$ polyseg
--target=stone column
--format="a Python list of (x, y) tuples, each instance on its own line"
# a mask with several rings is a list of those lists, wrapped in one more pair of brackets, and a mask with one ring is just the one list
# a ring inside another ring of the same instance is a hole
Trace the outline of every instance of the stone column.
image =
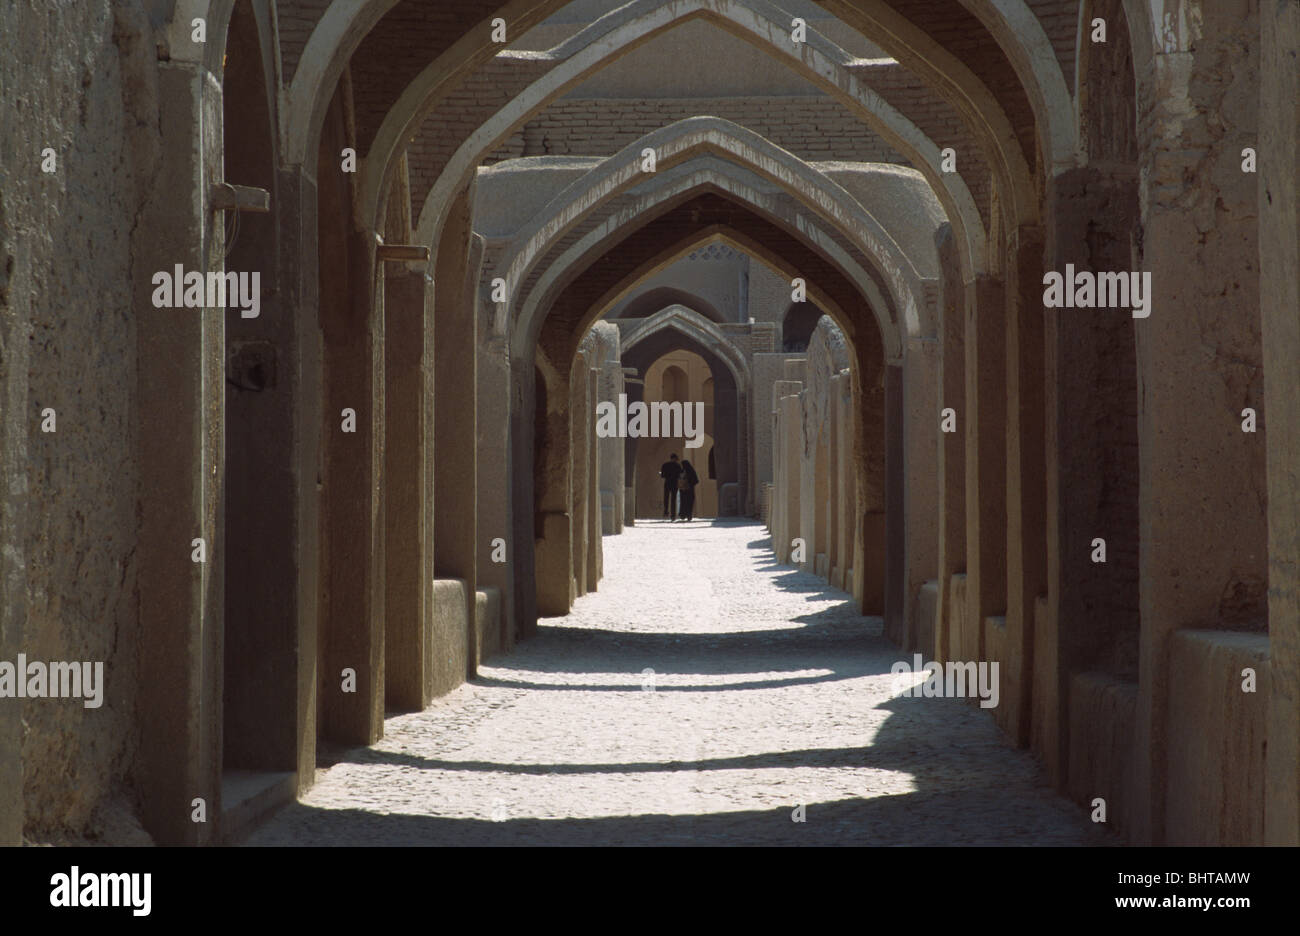
[(1007, 590), (1004, 641), (996, 658), (1000, 664), (1000, 703), (994, 714), (1000, 726), (1020, 745), (1028, 745), (1030, 739), (1035, 607), (1037, 597), (1046, 593), (1046, 547), (1043, 380), (1044, 341), (1042, 295), (1044, 241), (1041, 228), (1020, 227), (1009, 252), (1012, 259), (1008, 273), (1006, 336), (1007, 471), (1006, 478), (1007, 531)]
[(1204, 33), (1193, 52), (1156, 56), (1152, 85), (1162, 91), (1151, 124), (1159, 138), (1144, 141), (1144, 270), (1152, 270), (1151, 317), (1138, 321), (1139, 431), (1141, 475), (1141, 611), (1136, 786), (1145, 799), (1136, 819), (1135, 840), (1164, 842), (1167, 699), (1170, 693), (1169, 638), (1176, 628), (1210, 626), (1233, 616), (1236, 623), (1260, 623), (1268, 613), (1268, 523), (1258, 505), (1266, 500), (1265, 433), (1280, 420), (1264, 415), (1265, 426), (1257, 433), (1242, 433), (1242, 408), (1260, 404), (1262, 351), (1255, 318), (1260, 282), (1248, 272), (1258, 261), (1257, 181), (1241, 171), (1243, 144), (1257, 143), (1249, 46), (1259, 28), (1243, 3), (1205, 4)]
[[(370, 744), (383, 735), (384, 550), (384, 347), (383, 290), (376, 284), (374, 231), (355, 228), (351, 179), (341, 172), (327, 171), (319, 174), (318, 212), (319, 318), (322, 340), (323, 404), (320, 466), (317, 481), (321, 489), (321, 590), (317, 682), (320, 735), (345, 744)], [(318, 149), (322, 165), (335, 164), (335, 155), (347, 141), (347, 89), (341, 89), (332, 103)]]
[(570, 386), (570, 478), (571, 488), (569, 497), (572, 541), (571, 562), (572, 597), (576, 598), (587, 593), (587, 531), (588, 527), (587, 494), (589, 483), (592, 427), (594, 420), (588, 409), (589, 394), (588, 379), (588, 352), (580, 351), (575, 357), (572, 367)]
[[(143, 824), (159, 844), (206, 844), (220, 814), (220, 735), (223, 599), (221, 471), (223, 465), (224, 309), (154, 309), (148, 301), (153, 273), (182, 264), (186, 271), (220, 270), (222, 238), (215, 233), (205, 194), (221, 176), (221, 104), (219, 88), (200, 64), (177, 62), (158, 65), (159, 127), (167, 155), (150, 184), (157, 194), (141, 216), (133, 246), (138, 360), (137, 382), (139, 447), (140, 519), (137, 555), (140, 631), (138, 711), (150, 713), (141, 724), (139, 759)], [(191, 561), (191, 541), (200, 536), (206, 541), (207, 563)], [(204, 799), (209, 823), (191, 822), (194, 798)]]
[[(772, 549), (778, 562), (785, 562), (784, 554), (781, 550), (781, 543), (786, 541), (784, 535), (782, 510), (783, 502), (781, 491), (784, 463), (784, 443), (782, 442), (772, 450), (771, 486), (768, 509), (769, 519), (768, 526), (772, 539)], [(773, 408), (770, 421), (771, 440), (783, 440), (783, 424), (782, 426), (780, 399), (774, 389)]]
[[(329, 739), (348, 744), (372, 744), (383, 735), (383, 565), (382, 472), (384, 395), (383, 390), (383, 304), (374, 287), (374, 236), (368, 232), (351, 232), (346, 246), (347, 290), (321, 294), (321, 318), (324, 337), (326, 386), (324, 499), (326, 575), (321, 680), (322, 731)], [(344, 671), (355, 673), (355, 692), (344, 688)]]
[(296, 648), (296, 730), (297, 792), (304, 792), (314, 781), (318, 729), (319, 667), (323, 564), (321, 491), (319, 483), (325, 429), (323, 383), (323, 340), (319, 325), (318, 190), (301, 166), (278, 171), (280, 278), (280, 308), (291, 322), (295, 338), (282, 359), (287, 364), (280, 376), (295, 402), (293, 470), (296, 481), (296, 518), (293, 536), (296, 564), (297, 643)]
[(588, 422), (587, 431), (589, 443), (588, 472), (588, 487), (585, 495), (587, 502), (587, 564), (586, 575), (589, 591), (597, 591), (603, 565), (602, 546), (602, 517), (600, 487), (599, 483), (601, 447), (594, 430), (596, 405), (599, 400), (600, 370), (599, 366), (591, 366), (587, 370), (588, 412)]
[(424, 516), (433, 506), (425, 503), (424, 470), (428, 454), (424, 432), (425, 404), (433, 402), (427, 391), (424, 366), (425, 288), (424, 273), (405, 270), (396, 264), (386, 264), (383, 273), (386, 347), (385, 368), (385, 519), (385, 702), (393, 710), (420, 711), (429, 703), (424, 670), (425, 653), (431, 610), (425, 603), (426, 548)]
[[(722, 506), (723, 502), (722, 491), (724, 484), (737, 484), (736, 513), (740, 511), (740, 502), (743, 498), (740, 492), (741, 473), (744, 464), (743, 437), (740, 421), (741, 404), (739, 387), (733, 383), (720, 362), (714, 382), (715, 388), (713, 414), (713, 428), (715, 464), (717, 478), (718, 516), (723, 516)], [(682, 456), (692, 458), (702, 478), (707, 478), (707, 461), (702, 459), (707, 448), (699, 448), (697, 458), (694, 451), (683, 448)], [(699, 511), (699, 505), (697, 501), (697, 516)]]
[(962, 661), (985, 660), (984, 623), (987, 617), (1004, 613), (1006, 588), (1006, 501), (1005, 290), (1001, 280), (981, 275), (967, 292), (965, 343), (966, 361), (966, 493), (968, 544), (967, 561), (967, 608), (958, 647), (951, 648), (955, 659)]
[[(1114, 667), (1111, 660), (1136, 652), (1138, 500), (1137, 477), (1135, 324), (1129, 310), (1044, 309), (1046, 568), (1047, 616), (1034, 630), (1031, 741), (1055, 781), (1063, 782), (1069, 771), (1069, 694), (1072, 674)], [(1048, 182), (1046, 205), (1046, 261), (1050, 270), (1063, 274), (1068, 263), (1083, 271), (1134, 270), (1127, 232), (1138, 228), (1137, 179), (1129, 176), (1108, 177), (1092, 168), (1063, 173)], [(1108, 556), (1105, 564), (1092, 562), (1092, 541), (1099, 537), (1106, 540)], [(1036, 296), (1023, 298), (1042, 306), (1041, 284)], [(1033, 260), (1021, 255), (1029, 270)]]
[(1269, 845), (1300, 845), (1300, 542), (1300, 490), (1294, 480), (1300, 469), (1300, 320), (1300, 91), (1295, 52), (1300, 40), (1300, 6), (1295, 3), (1261, 4), (1260, 119), (1258, 199), (1265, 406), (1260, 419), (1267, 419), (1267, 475), (1268, 479), (1270, 698), (1264, 835)]
[(736, 461), (738, 473), (736, 515), (741, 517), (750, 516), (755, 512), (757, 502), (754, 495), (752, 464), (754, 457), (754, 450), (750, 442), (750, 418), (749, 414), (750, 400), (749, 393), (738, 388), (736, 394), (736, 438), (737, 444)]
[[(615, 535), (621, 533), (624, 525), (625, 497), (624, 440), (616, 435), (598, 440), (600, 472), (599, 479), (601, 528), (604, 535)], [(612, 405), (617, 409), (619, 395), (624, 392), (624, 378), (619, 349), (619, 334), (616, 327), (607, 323), (604, 329), (598, 321), (592, 330), (600, 329), (602, 357), (599, 363), (599, 386), (598, 401)]]
[[(492, 334), (479, 341), (477, 384), (477, 484), (480, 492), (511, 491), (513, 457), (509, 414), (512, 390), (511, 366), (504, 336)], [(481, 634), (481, 646), (509, 648), (515, 633), (515, 612), (514, 579), (519, 551), (513, 540), (514, 522), (519, 513), (514, 497), (484, 496), (477, 501), (477, 568), (478, 589), (494, 588), (500, 593), (500, 633), (494, 636)], [(495, 543), (502, 539), (506, 545), (505, 562), (498, 561), (500, 552)], [(486, 331), (485, 320), (479, 324)]]
[(436, 259), (433, 317), (434, 345), (434, 464), (437, 498), (435, 503), (434, 564), (436, 578), (463, 580), (467, 597), (465, 646), (445, 648), (445, 655), (464, 662), (467, 679), (474, 677), (477, 642), (476, 609), (478, 539), (477, 518), (477, 356), (478, 322), (477, 295), (483, 244), (472, 232), (472, 188), (459, 192), (449, 209)]
[[(625, 494), (624, 524), (629, 526), (634, 525), (639, 507), (637, 503), (637, 439), (629, 437), (624, 440), (623, 455)], [(635, 368), (624, 368), (623, 388), (627, 395), (627, 403), (629, 408), (636, 402), (644, 401), (644, 380), (635, 376)]]
[(827, 420), (828, 445), (827, 450), (828, 461), (827, 550), (828, 582), (835, 588), (843, 589), (843, 579), (841, 533), (844, 527), (844, 487), (841, 472), (841, 453), (844, 443), (841, 433), (840, 419), (842, 375), (836, 373), (831, 376), (828, 383)]
[(814, 573), (816, 569), (816, 557), (818, 546), (818, 529), (817, 524), (820, 505), (817, 496), (817, 483), (818, 455), (816, 413), (813, 384), (809, 381), (799, 395), (798, 416), (794, 431), (798, 439), (798, 469), (799, 485), (797, 495), (799, 507), (797, 518), (799, 533), (806, 543), (803, 561), (799, 565), (802, 571)]
[[(816, 478), (815, 491), (817, 499), (816, 520), (817, 564), (816, 573), (829, 583), (831, 576), (832, 495), (831, 427), (829, 419), (829, 398), (822, 400), (822, 419), (816, 451)], [(829, 380), (823, 386), (825, 393), (829, 392)]]
[(802, 449), (802, 433), (797, 395), (803, 386), (799, 381), (779, 380), (773, 383), (774, 410), (776, 414), (773, 425), (774, 465), (773, 513), (776, 520), (773, 530), (773, 549), (780, 563), (790, 562), (793, 538), (801, 535), (797, 532), (799, 515), (797, 495), (799, 482), (798, 466), (799, 456)]
[[(0, 367), (0, 398), (5, 402), (0, 414), (0, 659), (14, 662), (22, 649), (27, 610), (24, 539), (27, 498), (25, 494), (28, 423), (28, 341), (19, 340), (21, 317), (4, 316), (0, 318), (0, 347), (6, 348), (6, 359)], [(8, 700), (0, 708), (0, 846), (21, 846), (24, 820), (21, 709)]]
[[(28, 500), (28, 442), (33, 413), (29, 390), (29, 368), (31, 344), (26, 336), (33, 310), (29, 304), (35, 296), (26, 291), (6, 301), (6, 315), (0, 315), (0, 348), (5, 349), (0, 364), (0, 660), (15, 661), (24, 647), (23, 637), (27, 622), (26, 520)], [(22, 741), (23, 730), (21, 706), (8, 699), (0, 707), (0, 846), (21, 846), (24, 820)], [(27, 277), (21, 266), (17, 275), (5, 274), (11, 290)], [(143, 271), (132, 271), (136, 295), (145, 295), (138, 290)], [(152, 322), (156, 329), (163, 323), (159, 317)], [(0, 250), (6, 238), (0, 236)]]
[(936, 614), (934, 659), (941, 663), (959, 658), (960, 642), (955, 626), (952, 585), (954, 576), (966, 573), (965, 427), (969, 414), (965, 396), (965, 326), (964, 303), (965, 290), (960, 271), (957, 246), (951, 227), (945, 223), (935, 235), (940, 265), (940, 335), (941, 352), (937, 419), (943, 420), (945, 410), (952, 410), (951, 432), (941, 421), (937, 457), (939, 511), (938, 606)]
[(836, 414), (837, 460), (836, 469), (840, 493), (838, 529), (839, 587), (848, 592), (852, 593), (857, 509), (857, 484), (854, 472), (854, 447), (856, 424), (854, 409), (853, 382), (850, 371), (844, 370), (835, 379), (833, 386), (837, 387)]
[(786, 556), (786, 561), (793, 562), (793, 542), (796, 538), (805, 540), (805, 554), (807, 550), (807, 537), (801, 525), (802, 459), (802, 417), (800, 396), (796, 392), (780, 398), (782, 435), (777, 438), (783, 449), (782, 480), (783, 491), (782, 522), (782, 547)]
[(884, 407), (885, 494), (884, 567), (884, 635), (895, 644), (906, 649), (905, 597), (907, 584), (907, 539), (905, 531), (905, 474), (904, 379), (902, 365), (885, 366)]
[(775, 408), (772, 392), (773, 382), (783, 378), (785, 356), (777, 353), (756, 353), (752, 359), (752, 395), (755, 402), (752, 415), (752, 429), (750, 436), (755, 457), (755, 472), (756, 490), (765, 482), (772, 481), (779, 449), (774, 443), (772, 418)]
[[(224, 770), (295, 771), (304, 768), (309, 783), (315, 752), (303, 763), (296, 733), (300, 730), (296, 676), (303, 667), (315, 670), (315, 658), (300, 656), (300, 558), (296, 551), (301, 528), (299, 489), (307, 483), (315, 489), (314, 465), (308, 481), (298, 469), (295, 429), (300, 419), (298, 403), (305, 394), (319, 398), (319, 375), (305, 389), (298, 361), (304, 335), (315, 341), (315, 314), (301, 315), (302, 305), (284, 303), (296, 290), (280, 273), (279, 264), (290, 261), (296, 275), (301, 260), (283, 255), (278, 239), (299, 223), (292, 198), (298, 187), (282, 193), (271, 161), (269, 124), (263, 127), (265, 150), (257, 157), (248, 149), (258, 121), (241, 112), (248, 89), (227, 86), (222, 116), (237, 115), (223, 130), (225, 153), (224, 175), (229, 182), (259, 186), (271, 192), (271, 214), (241, 216), (237, 237), (223, 248), (227, 272), (259, 272), (264, 287), (259, 314), (248, 319), (233, 310), (224, 316), (226, 359), (223, 424), (225, 456), (221, 483), (225, 540), (221, 554), (211, 558), (223, 566), (224, 588), (221, 737)], [(231, 68), (241, 67), (236, 53)], [(224, 803), (225, 813), (237, 804)]]
[(903, 595), (904, 649), (919, 650), (933, 660), (935, 622), (917, 620), (917, 600), (924, 582), (937, 576), (938, 562), (939, 507), (936, 501), (938, 486), (936, 459), (939, 443), (938, 386), (941, 348), (934, 338), (913, 338), (908, 341), (903, 377), (902, 404), (903, 434), (902, 466), (905, 573), (905, 591)]
[(517, 357), (512, 355), (510, 362), (510, 427), (508, 443), (511, 454), (509, 485), (511, 508), (516, 521), (505, 536), (509, 545), (507, 569), (514, 598), (514, 637), (521, 641), (537, 633), (539, 578), (536, 566), (536, 542), (543, 530), (535, 528), (542, 507), (537, 498), (535, 457), (537, 444), (536, 434), (539, 423), (546, 415), (546, 398), (532, 355)]
[(542, 526), (535, 531), (535, 572), (537, 596), (537, 612), (539, 616), (560, 616), (568, 613), (572, 606), (572, 535), (570, 506), (572, 461), (570, 443), (570, 388), (567, 369), (546, 389), (545, 398), (536, 404), (544, 409), (537, 419), (544, 436), (536, 442), (535, 487), (535, 510)]
[(883, 616), (885, 609), (885, 575), (887, 494), (885, 464), (886, 438), (886, 379), (884, 362), (879, 359), (864, 360), (859, 350), (859, 358), (854, 363), (856, 427), (854, 445), (855, 486), (857, 491), (854, 542), (853, 592), (863, 614)]
[(1242, 432), (1242, 410), (1262, 400), (1262, 351), (1256, 316), (1260, 281), (1249, 272), (1259, 259), (1257, 182), (1241, 170), (1242, 146), (1257, 143), (1251, 45), (1257, 43), (1258, 25), (1246, 0), (1203, 5), (1204, 18), (1194, 51), (1156, 55), (1148, 86), (1160, 90), (1154, 113), (1143, 121), (1155, 138), (1143, 141), (1143, 270), (1153, 271), (1150, 316), (1136, 322), (1141, 482), (1141, 635), (1136, 749), (1136, 787), (1142, 799), (1133, 834), (1138, 842), (1164, 842), (1168, 695), (1174, 688), (1169, 665), (1170, 639), (1175, 629), (1229, 624), (1259, 627), (1267, 615), (1266, 432), (1279, 421), (1265, 412), (1263, 428), (1254, 434)]

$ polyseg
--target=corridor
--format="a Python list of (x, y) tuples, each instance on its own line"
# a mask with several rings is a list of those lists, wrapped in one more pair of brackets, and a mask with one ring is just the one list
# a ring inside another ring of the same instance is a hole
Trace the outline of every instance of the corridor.
[[(0, 844), (454, 843), (949, 843), (1300, 846), (1300, 116), (1300, 0), (9, 0), (0, 4), (0, 790)], [(909, 698), (891, 668), (914, 658), (997, 677), (998, 699)], [(694, 499), (691, 526), (658, 520), (673, 488)]]
[[(988, 713), (963, 700), (894, 698), (890, 665), (906, 657), (882, 637), (880, 618), (859, 616), (846, 596), (816, 577), (776, 563), (762, 524), (736, 520), (671, 525), (653, 520), (604, 539), (605, 575), (598, 591), (578, 599), (570, 616), (543, 620), (535, 638), (479, 667), (479, 675), (420, 712), (388, 718), (381, 743), (323, 758), (314, 787), (257, 829), (248, 845), (728, 844), (1031, 845), (1107, 844), (1112, 837), (1095, 829), (1084, 810), (1051, 791), (1029, 752), (1012, 748)], [(801, 804), (805, 822), (791, 818)]]

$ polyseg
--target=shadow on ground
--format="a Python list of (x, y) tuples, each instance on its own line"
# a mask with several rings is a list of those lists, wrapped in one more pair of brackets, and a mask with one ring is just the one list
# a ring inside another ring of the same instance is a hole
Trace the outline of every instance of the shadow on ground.
[[(501, 821), (289, 805), (276, 817), (308, 844), (458, 845), (975, 845), (1114, 844), (1114, 838), (1087, 823), (1084, 811), (1051, 791), (1028, 755), (1011, 747), (972, 700), (876, 696), (869, 708), (889, 711), (868, 746), (823, 746), (676, 761), (566, 762), (562, 756), (530, 763), (458, 758), (369, 747), (332, 751), (331, 761), (384, 769), (492, 774), (519, 779), (554, 776), (581, 783), (584, 776), (705, 774), (726, 782), (723, 772), (798, 768), (903, 772), (911, 777), (913, 789), (803, 804), (803, 822), (793, 821), (794, 804), (772, 809), (573, 818), (511, 818), (504, 803)], [(788, 627), (737, 632), (667, 633), (616, 631), (543, 622), (536, 637), (490, 662), (473, 684), (481, 687), (548, 692), (641, 693), (641, 669), (654, 668), (657, 693), (710, 693), (785, 688), (888, 675), (893, 662), (909, 658), (881, 636), (881, 620), (856, 614), (849, 596), (808, 573), (775, 563), (767, 537), (747, 542), (757, 572), (777, 587), (830, 605), (792, 619)], [(552, 673), (591, 676), (581, 683), (540, 681)], [(836, 711), (850, 721), (856, 713)]]

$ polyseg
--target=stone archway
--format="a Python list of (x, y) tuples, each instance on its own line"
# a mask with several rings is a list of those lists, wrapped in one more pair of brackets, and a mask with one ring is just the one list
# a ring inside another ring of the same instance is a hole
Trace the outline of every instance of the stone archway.
[[(709, 450), (714, 460), (719, 515), (747, 514), (748, 464), (742, 454), (747, 450), (749, 417), (748, 369), (744, 357), (720, 334), (683, 309), (668, 309), (624, 333), (621, 345), (623, 363), (644, 376), (652, 363), (675, 350), (689, 351), (700, 357), (708, 368), (713, 380), (712, 429)], [(701, 463), (697, 451), (692, 458), (703, 478), (708, 463)], [(734, 489), (735, 505), (730, 507), (725, 498)], [(635, 459), (637, 446), (629, 446)]]
[[(913, 334), (929, 334), (933, 328), (918, 267), (899, 246), (896, 238), (851, 195), (823, 173), (744, 128), (716, 118), (697, 118), (677, 123), (651, 134), (601, 163), (550, 201), (513, 239), (517, 245), (501, 264), (508, 284), (515, 284), (515, 301), (533, 275), (536, 263), (563, 235), (593, 214), (597, 208), (626, 191), (663, 190), (692, 171), (699, 180), (705, 169), (715, 167), (727, 176), (742, 182), (739, 169), (751, 170), (798, 198), (800, 209), (819, 218), (849, 239), (879, 271), (896, 311), (887, 327)], [(637, 155), (648, 146), (660, 153), (660, 168), (648, 186), (637, 168)], [(882, 311), (889, 307), (880, 294), (872, 291), (873, 306)], [(982, 227), (971, 251), (983, 253)], [(840, 250), (839, 245), (827, 242), (828, 250)], [(863, 283), (870, 292), (876, 285)]]
[[(998, 97), (988, 90), (959, 58), (944, 52), (941, 44), (882, 3), (857, 4), (823, 3), (824, 7), (857, 28), (881, 37), (884, 47), (912, 67), (974, 126), (994, 129), (991, 139), (1012, 140)], [(1059, 66), (1052, 58), (1036, 18), (1017, 0), (989, 3), (972, 0), (966, 4), (980, 15), (976, 22), (987, 26), (1006, 51), (1020, 76), (1031, 83), (1029, 98), (1038, 122), (1052, 128), (1043, 132), (1054, 166), (1071, 150), (1067, 123), (1060, 119), (1062, 92)], [(323, 70), (326, 81), (340, 71), (360, 39), (391, 6), (391, 0), (375, 0), (382, 9), (362, 4), (316, 26), (309, 44), (327, 64)], [(481, 47), (469, 42), (425, 71), (404, 91), (392, 113), (400, 114), (399, 125), (386, 134), (394, 140), (406, 140), (415, 117), (445, 88), (449, 75), (462, 75), (466, 60), (481, 53)], [(537, 21), (532, 14), (546, 15), (552, 5), (518, 3), (499, 8), (513, 29), (525, 28)], [(323, 75), (295, 75), (291, 100), (304, 105), (322, 96), (314, 88)], [(619, 25), (618, 17), (607, 17), (592, 29), (600, 36)], [(291, 141), (310, 135), (310, 118), (288, 133)], [(999, 165), (1015, 165), (1020, 154), (1008, 146)], [(1033, 211), (1032, 198), (1018, 198), (1016, 204)], [(392, 157), (385, 156), (379, 178), (387, 174)], [(379, 192), (378, 183), (367, 183), (367, 191)], [(1016, 218), (1024, 218), (1021, 209), (1015, 209)], [(319, 104), (308, 110), (314, 113), (322, 109)]]
[[(700, 191), (715, 191), (797, 231), (860, 290), (876, 317), (888, 355), (893, 358), (901, 353), (901, 341), (889, 311), (892, 307), (867, 269), (828, 231), (800, 211), (761, 189), (754, 188), (748, 180), (706, 166), (690, 171), (684, 166), (680, 176), (664, 177), (663, 186), (629, 204), (623, 205), (564, 251), (544, 270), (538, 272), (537, 279), (520, 302), (513, 344), (517, 355), (535, 338), (539, 324), (538, 309), (565, 286), (566, 272), (600, 249), (606, 239), (648, 219), (670, 212)], [(829, 311), (837, 308), (835, 300), (824, 294), (808, 270), (761, 245), (730, 234), (723, 238), (736, 248), (756, 256), (791, 280), (804, 279), (807, 297)], [(601, 299), (602, 309), (614, 304), (631, 289), (631, 281)], [(680, 252), (665, 254), (654, 273), (685, 254)]]
[[(580, 334), (610, 298), (663, 264), (666, 257), (679, 255), (717, 230), (711, 218), (729, 218), (736, 237), (750, 244), (745, 250), (763, 250), (762, 240), (778, 239), (780, 253), (808, 271), (810, 282), (822, 281), (831, 290), (824, 303), (845, 321), (845, 333), (857, 353), (855, 399), (860, 417), (857, 421), (858, 509), (863, 512), (856, 536), (877, 537), (884, 529), (883, 446), (866, 444), (863, 439), (884, 439), (885, 382), (878, 377), (885, 363), (878, 328), (858, 310), (854, 319), (840, 309), (861, 309), (862, 299), (852, 283), (820, 259), (814, 260), (809, 247), (791, 239), (791, 235), (715, 194), (684, 203), (655, 219), (641, 217), (640, 226), (622, 239), (617, 253), (588, 258), (576, 277), (568, 277), (566, 286), (553, 298), (538, 337), (537, 358), (554, 361), (567, 359), (574, 334)], [(564, 478), (569, 456), (567, 420), (551, 420), (546, 432), (546, 444), (538, 446), (533, 476)], [(543, 507), (548, 535), (538, 541), (538, 550), (561, 556), (569, 554), (566, 511), (559, 497), (550, 497)], [(874, 562), (855, 578), (855, 590), (868, 607), (877, 608), (883, 601), (883, 569)], [(515, 450), (521, 462), (533, 454), (531, 439), (516, 439)], [(687, 231), (674, 245), (668, 232)], [(549, 386), (548, 393), (568, 392), (567, 386)], [(872, 552), (873, 559), (883, 560), (883, 548)], [(562, 494), (564, 485), (554, 488)], [(558, 560), (548, 564), (559, 568)]]
[[(781, 61), (840, 100), (909, 159), (927, 177), (956, 228), (972, 239), (983, 234), (983, 222), (957, 174), (939, 172), (940, 150), (914, 124), (853, 76), (843, 50), (813, 36), (798, 55), (785, 47), (766, 44), (779, 17), (771, 20), (765, 3), (761, 14), (742, 5), (728, 6), (725, 13), (710, 9), (714, 0), (690, 0), (684, 7), (668, 10), (646, 0), (644, 14), (592, 39), (592, 48), (582, 48), (541, 77), (465, 141), (440, 174), (420, 213), (419, 237), (439, 249), (443, 212), (455, 192), (463, 188), (482, 156), (575, 79), (603, 67), (607, 57), (692, 17), (706, 17), (773, 52)], [(1029, 174), (1018, 148), (1004, 151), (1004, 161), (1015, 173), (1002, 179), (1002, 187), (1018, 186), (1020, 204), (1027, 211), (1036, 212), (1036, 202), (1028, 195)], [(964, 256), (969, 271), (983, 271), (985, 257), (972, 251)], [(631, 18), (639, 7), (632, 3), (619, 14)]]
[[(309, 63), (296, 71), (288, 93), (286, 148), (290, 164), (305, 165), (314, 155), (310, 141), (316, 139), (332, 88), (363, 38), (401, 0), (361, 0), (346, 5), (334, 4), (316, 21), (299, 61)], [(902, 16), (881, 2), (821, 1), (819, 5), (864, 33), (879, 36), (887, 52), (904, 61), (967, 116), (992, 127), (998, 122), (987, 115), (999, 108), (997, 96), (962, 67), (959, 81), (943, 82), (944, 71), (955, 72), (960, 60), (942, 53), (941, 44), (920, 30), (900, 28)], [(1059, 69), (1044, 41), (1041, 26), (1022, 0), (961, 0), (989, 30), (1030, 90), (1028, 95), (1038, 122), (1049, 125), (1051, 162), (1057, 165), (1073, 145), (1068, 125), (1063, 125), (1059, 116), (1063, 100)], [(492, 53), (490, 19), (486, 19), (421, 73), (405, 88), (393, 110), (400, 119), (397, 128), (383, 135), (395, 140), (408, 139), (419, 114), (452, 84)], [(515, 0), (495, 6), (490, 15), (504, 18), (514, 36), (564, 6), (564, 0)], [(1141, 0), (1124, 0), (1130, 11), (1142, 9)], [(1150, 36), (1150, 25), (1143, 15), (1143, 38)], [(1151, 43), (1141, 43), (1144, 53)]]

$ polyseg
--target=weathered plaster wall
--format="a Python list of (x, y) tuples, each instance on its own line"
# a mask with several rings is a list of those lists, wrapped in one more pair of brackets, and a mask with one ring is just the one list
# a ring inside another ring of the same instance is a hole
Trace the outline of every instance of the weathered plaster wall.
[[(1265, 635), (1203, 630), (1178, 631), (1171, 643), (1171, 665), (1178, 678), (1169, 699), (1168, 714), (1171, 724), (1169, 754), (1170, 785), (1168, 792), (1166, 822), (1169, 845), (1263, 845), (1268, 710), (1271, 687), (1268, 639)], [(1247, 668), (1255, 674), (1252, 691), (1242, 691)]]
[(776, 382), (782, 380), (785, 370), (785, 361), (803, 356), (779, 353), (757, 353), (753, 355), (751, 372), (753, 408), (751, 437), (758, 483), (769, 482), (774, 479), (774, 463), (779, 446), (773, 439), (773, 418), (775, 411), (773, 388)]
[(1167, 699), (1178, 684), (1170, 663), (1170, 636), (1181, 627), (1262, 629), (1267, 610), (1267, 547), (1265, 454), (1267, 414), (1257, 433), (1242, 433), (1241, 409), (1258, 405), (1264, 391), (1259, 310), (1257, 179), (1242, 170), (1241, 148), (1257, 141), (1259, 34), (1258, 6), (1246, 0), (1219, 0), (1201, 5), (1199, 35), (1190, 51), (1157, 55), (1150, 73), (1138, 76), (1154, 99), (1139, 107), (1143, 181), (1141, 268), (1153, 270), (1152, 315), (1137, 328), (1142, 498), (1140, 693), (1136, 748), (1141, 752), (1136, 782), (1146, 798), (1134, 829), (1136, 841), (1165, 841), (1165, 792), (1181, 781), (1169, 771)]
[(1296, 465), (1300, 463), (1300, 372), (1294, 365), (1300, 354), (1300, 64), (1296, 61), (1300, 39), (1300, 3), (1273, 2), (1261, 6), (1260, 153), (1264, 156), (1258, 176), (1260, 220), (1260, 277), (1266, 401), (1271, 427), (1267, 440), (1269, 556), (1269, 630), (1272, 695), (1269, 714), (1266, 840), (1271, 844), (1300, 844), (1300, 549), (1300, 489), (1296, 483)]
[[(13, 710), (22, 707), (23, 824), (28, 837), (39, 840), (121, 835), (131, 827), (130, 763), (137, 743), (135, 549), (137, 489), (133, 413), (136, 361), (135, 307), (149, 299), (132, 293), (130, 244), (145, 191), (158, 160), (157, 97), (150, 26), (137, 2), (94, 2), (52, 5), (39, 0), (19, 0), (0, 9), (0, 275), (0, 432), (4, 461), (0, 491), (1, 601), (4, 611), (3, 660), (23, 651), (32, 660), (103, 661), (106, 686), (102, 708), (88, 709), (74, 699), (2, 700), (0, 755), (12, 753)], [(41, 432), (41, 412), (48, 407), (56, 412), (57, 432)], [(43, 148), (55, 150), (57, 171), (41, 172)]]

